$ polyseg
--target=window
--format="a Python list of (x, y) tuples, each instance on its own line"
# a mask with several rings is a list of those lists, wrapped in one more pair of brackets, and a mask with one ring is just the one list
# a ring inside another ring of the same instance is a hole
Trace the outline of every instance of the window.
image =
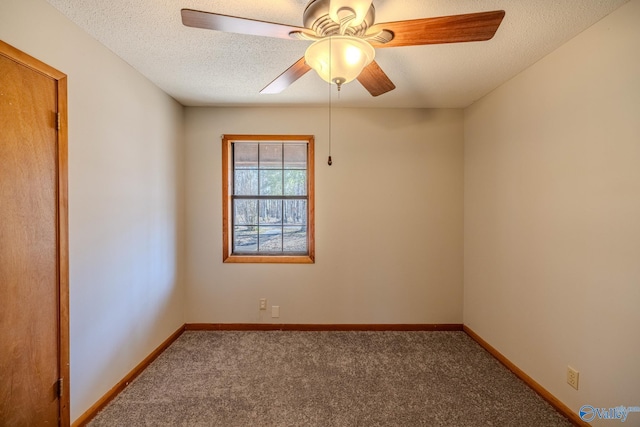
[(290, 135), (224, 135), (222, 140), (223, 164), (223, 261), (245, 263), (314, 263), (314, 136)]

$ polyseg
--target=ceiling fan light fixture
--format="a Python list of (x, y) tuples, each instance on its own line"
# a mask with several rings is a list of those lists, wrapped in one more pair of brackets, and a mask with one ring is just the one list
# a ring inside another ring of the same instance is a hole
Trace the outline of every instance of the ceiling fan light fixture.
[(317, 41), (308, 47), (305, 53), (305, 60), (308, 65), (315, 70), (322, 79), (330, 83), (336, 84), (340, 88), (342, 84), (350, 82), (359, 76), (363, 69), (373, 61), (375, 57), (375, 49), (367, 42), (356, 37), (344, 36), (330, 36)]

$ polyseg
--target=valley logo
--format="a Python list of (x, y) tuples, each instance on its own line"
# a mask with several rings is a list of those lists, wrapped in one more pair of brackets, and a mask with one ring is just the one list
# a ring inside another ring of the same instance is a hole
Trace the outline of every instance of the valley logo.
[(579, 411), (580, 418), (584, 421), (589, 422), (595, 419), (596, 417), (603, 420), (620, 420), (621, 422), (625, 422), (630, 412), (640, 412), (640, 406), (630, 407), (620, 406), (612, 408), (596, 408), (590, 405), (583, 405)]

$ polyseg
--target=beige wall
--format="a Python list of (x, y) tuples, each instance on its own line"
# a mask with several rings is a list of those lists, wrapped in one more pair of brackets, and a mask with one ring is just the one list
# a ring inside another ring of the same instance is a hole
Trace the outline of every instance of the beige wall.
[[(603, 407), (640, 404), (640, 204), (640, 2), (634, 0), (593, 26), (465, 111), (465, 215), (464, 322), (576, 412), (585, 404)], [(580, 391), (573, 390), (565, 381), (567, 364), (580, 371)], [(629, 422), (640, 423), (640, 414), (630, 414)]]
[[(187, 280), (187, 322), (338, 323), (459, 323), (462, 319), (462, 259), (463, 141), (462, 112), (458, 110), (334, 109), (332, 123), (333, 166), (328, 167), (328, 108), (186, 108)], [(238, 265), (222, 263), (221, 152), (220, 136), (226, 133), (280, 134), (312, 134), (316, 136), (316, 263), (312, 265)], [(282, 317), (274, 319), (257, 309), (260, 297), (268, 297), (268, 305), (280, 305)]]
[(182, 107), (162, 92), (112, 53), (65, 18), (43, 0), (1, 0), (0, 5), (0, 39), (68, 74), (69, 117), (70, 316), (71, 362), (71, 417), (73, 421), (93, 404), (184, 322), (179, 264), (182, 215), (181, 208), (182, 167), (181, 163)]

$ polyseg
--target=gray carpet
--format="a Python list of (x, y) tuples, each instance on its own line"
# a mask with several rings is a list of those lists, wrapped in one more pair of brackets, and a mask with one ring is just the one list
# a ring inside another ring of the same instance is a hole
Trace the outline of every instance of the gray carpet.
[(177, 340), (91, 422), (90, 426), (408, 426), (571, 426), (570, 422), (563, 417), (463, 332), (188, 332)]

